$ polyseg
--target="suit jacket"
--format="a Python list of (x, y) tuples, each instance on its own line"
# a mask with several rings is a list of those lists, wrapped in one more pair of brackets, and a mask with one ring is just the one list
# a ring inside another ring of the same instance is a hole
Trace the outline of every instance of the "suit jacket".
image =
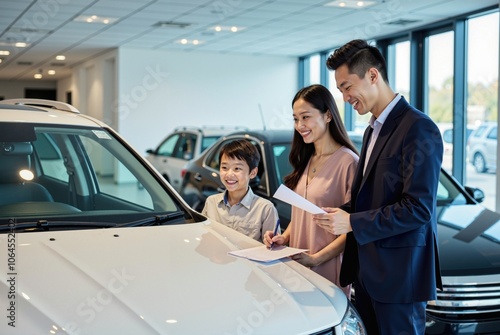
[(357, 171), (353, 183), (350, 202), (340, 207), (351, 213), (350, 218), (352, 232), (348, 233), (340, 277), (341, 286), (345, 286), (357, 279), (361, 281), (372, 298), (380, 302), (391, 303), (407, 303), (417, 301), (436, 300), (436, 287), (441, 288), (437, 243), (436, 195), (443, 153), (443, 144), (439, 129), (429, 117), (408, 104), (403, 96), (388, 116), (382, 127), (364, 174), (363, 169), (366, 156), (367, 142), (371, 135), (371, 126), (365, 131), (362, 150)]

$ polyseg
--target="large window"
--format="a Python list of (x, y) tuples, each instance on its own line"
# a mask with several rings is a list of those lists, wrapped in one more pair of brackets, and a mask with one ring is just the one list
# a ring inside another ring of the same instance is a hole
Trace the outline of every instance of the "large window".
[(335, 79), (335, 71), (328, 71), (327, 75), (328, 81), (327, 87), (328, 87), (334, 98), (339, 111), (341, 117), (344, 122), (345, 122), (346, 118), (345, 114), (346, 110), (345, 106), (346, 104), (343, 99), (343, 95), (337, 87)]
[(469, 144), (467, 148), (467, 155), (466, 184), (481, 188), (485, 194), (484, 206), (495, 210), (496, 188), (492, 186), (496, 184), (496, 162), (498, 102), (499, 28), (499, 13), (490, 14), (470, 19), (468, 23), (467, 62), (467, 119), (469, 128), (476, 129), (469, 138)]
[(426, 38), (427, 54), (426, 62), (427, 66), (425, 92), (426, 99), (425, 110), (438, 125), (441, 130), (442, 135), (445, 140), (443, 162), (442, 167), (446, 170), (451, 173), (452, 169), (453, 155), (453, 138), (452, 134), (453, 124), (453, 96), (454, 50), (454, 34), (451, 30), (440, 34), (431, 35)]
[(387, 60), (389, 81), (394, 91), (404, 96), (407, 101), (411, 103), (410, 98), (410, 41), (402, 41), (404, 42), (399, 42), (389, 45), (388, 50), (388, 55)]
[[(430, 116), (439, 125), (444, 143), (443, 169), (454, 175), (460, 183), (469, 186), (479, 188), (485, 192), (484, 206), (496, 210), (496, 178), (498, 105), (499, 41), (499, 9), (491, 9), (482, 13), (475, 13), (469, 17), (459, 17), (434, 24), (428, 27), (422, 27), (380, 40), (368, 41), (372, 45), (378, 45), (387, 58), (389, 82), (394, 91), (402, 94), (411, 104)], [(326, 66), (322, 60), (330, 55), (337, 47), (306, 57), (303, 68), (303, 85), (320, 82), (328, 86), (334, 96), (346, 127), (350, 130), (364, 130), (371, 114), (360, 116), (347, 104), (343, 102), (342, 96), (336, 87), (334, 72), (328, 70), (324, 76)], [(474, 131), (479, 128), (485, 131)]]

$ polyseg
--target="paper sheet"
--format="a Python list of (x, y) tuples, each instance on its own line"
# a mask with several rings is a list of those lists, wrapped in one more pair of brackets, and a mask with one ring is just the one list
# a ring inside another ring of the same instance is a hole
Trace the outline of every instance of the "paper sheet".
[(308, 250), (306, 249), (300, 249), (283, 246), (275, 246), (272, 250), (268, 249), (265, 245), (262, 246), (234, 251), (228, 252), (228, 254), (239, 257), (247, 258), (248, 259), (263, 262), (268, 262), (291, 256)]
[(273, 197), (283, 201), (291, 205), (302, 209), (313, 214), (322, 214), (327, 212), (310, 202), (287, 187), (285, 185), (281, 184), (273, 196)]

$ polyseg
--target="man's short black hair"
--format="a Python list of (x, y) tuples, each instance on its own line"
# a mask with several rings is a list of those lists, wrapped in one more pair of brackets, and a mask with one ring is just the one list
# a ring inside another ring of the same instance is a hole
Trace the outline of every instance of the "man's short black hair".
[(370, 68), (375, 67), (380, 73), (384, 81), (388, 84), (387, 68), (385, 60), (378, 48), (370, 45), (365, 40), (357, 39), (349, 42), (343, 46), (335, 50), (328, 58), (326, 64), (328, 69), (335, 70), (344, 64), (346, 64), (350, 74), (351, 73), (355, 74), (360, 78), (364, 78), (365, 74)]

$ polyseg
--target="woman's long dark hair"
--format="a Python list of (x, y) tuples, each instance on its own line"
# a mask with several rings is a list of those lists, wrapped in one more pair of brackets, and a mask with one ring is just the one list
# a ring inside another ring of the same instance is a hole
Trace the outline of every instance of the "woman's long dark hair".
[[(310, 104), (324, 114), (330, 111), (332, 119), (328, 124), (328, 130), (330, 134), (336, 142), (348, 148), (357, 153), (356, 149), (349, 137), (342, 121), (334, 99), (330, 91), (325, 87), (321, 85), (315, 84), (303, 88), (297, 92), (292, 102), (292, 107), (297, 100), (302, 99)], [(313, 143), (305, 143), (301, 135), (295, 129), (293, 137), (289, 160), (293, 168), (292, 172), (284, 178), (284, 182), (287, 187), (293, 190), (297, 185), (309, 161), (315, 150)]]

